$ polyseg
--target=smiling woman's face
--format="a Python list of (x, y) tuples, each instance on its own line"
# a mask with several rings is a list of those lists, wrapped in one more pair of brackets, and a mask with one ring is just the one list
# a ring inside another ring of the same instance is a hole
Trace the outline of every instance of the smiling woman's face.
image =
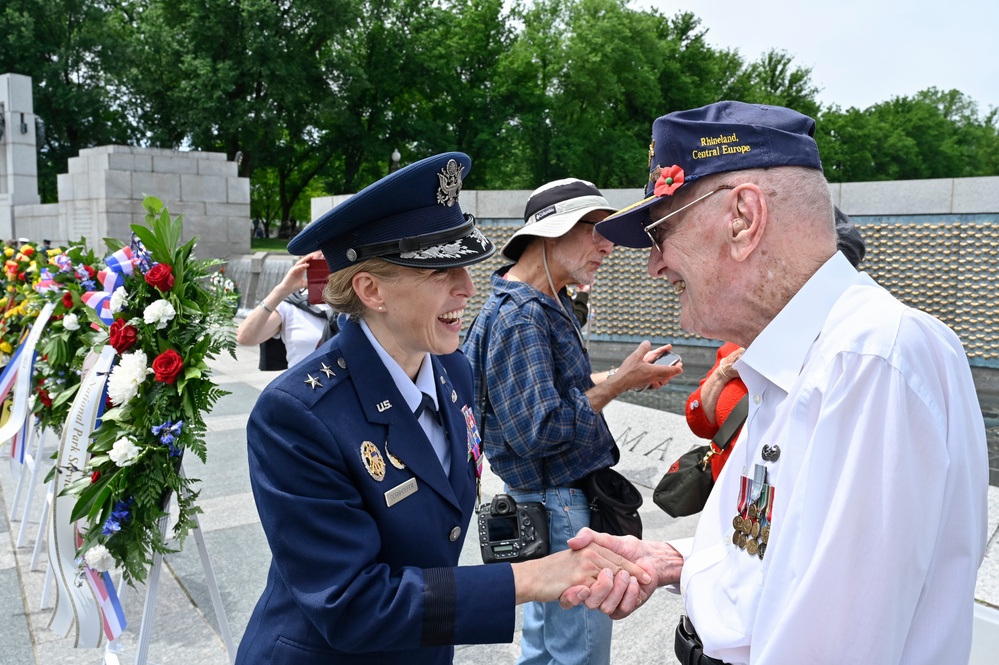
[(424, 353), (443, 355), (452, 353), (458, 348), (462, 319), (467, 302), (476, 292), (467, 269), (463, 267), (437, 270), (400, 267), (398, 277), (390, 280), (379, 280), (379, 292), (384, 303), (384, 310), (374, 312), (366, 318), (373, 330), (383, 329), (391, 339), (383, 339), (379, 336), (379, 341), (404, 368), (404, 359), (422, 358)]

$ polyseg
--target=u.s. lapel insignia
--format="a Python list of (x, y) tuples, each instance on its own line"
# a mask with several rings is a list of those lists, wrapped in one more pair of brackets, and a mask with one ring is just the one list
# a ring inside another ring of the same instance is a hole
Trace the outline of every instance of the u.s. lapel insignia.
[(335, 372), (328, 366), (323, 362), (322, 362), (321, 370), (326, 376), (328, 378), (335, 376)]
[(342, 356), (336, 360), (338, 365), (341, 369), (346, 369), (347, 365), (345, 360)]
[(364, 441), (361, 446), (360, 451), (362, 461), (367, 471), (376, 481), (380, 482), (384, 480), (386, 468), (384, 460), (375, 444), (369, 441)]
[(452, 403), (455, 403), (457, 400), (457, 395), (455, 391), (453, 389), (451, 395)]
[(438, 175), (440, 185), (437, 194), (437, 203), (449, 207), (453, 207), (458, 200), (458, 196), (462, 186), (462, 180), (461, 175), (465, 165), (459, 165), (454, 159), (450, 159), (446, 165)]
[(310, 386), (314, 390), (318, 387), (322, 387), (322, 385), (317, 378), (312, 377), (311, 374), (307, 374), (307, 378), (304, 382)]
[(385, 400), (380, 403), (376, 404), (377, 410), (381, 413), (392, 407), (392, 406), (389, 400)]
[(389, 450), (388, 443), (386, 439), (385, 446), (385, 451), (390, 463), (396, 468), (401, 470), (406, 468), (405, 464)]

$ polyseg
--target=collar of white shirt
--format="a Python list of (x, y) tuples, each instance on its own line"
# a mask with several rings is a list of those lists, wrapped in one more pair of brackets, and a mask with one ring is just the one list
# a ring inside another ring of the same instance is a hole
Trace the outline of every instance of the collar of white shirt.
[(734, 366), (742, 373), (744, 365), (788, 393), (799, 375), (809, 350), (820, 333), (825, 321), (836, 302), (849, 287), (868, 278), (853, 267), (841, 252), (838, 252), (820, 267), (753, 342)]

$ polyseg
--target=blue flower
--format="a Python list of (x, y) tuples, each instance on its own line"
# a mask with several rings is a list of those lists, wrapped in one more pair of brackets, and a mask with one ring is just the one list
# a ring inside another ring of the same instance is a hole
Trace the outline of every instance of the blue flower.
[(103, 535), (107, 536), (111, 536), (118, 532), (121, 528), (121, 522), (112, 515), (105, 523), (103, 527)]
[(179, 447), (175, 446), (176, 436), (180, 434), (183, 426), (183, 420), (179, 420), (175, 424), (168, 420), (163, 423), (151, 428), (153, 434), (160, 437), (160, 442), (164, 445), (168, 446), (170, 456), (175, 457), (181, 454)]

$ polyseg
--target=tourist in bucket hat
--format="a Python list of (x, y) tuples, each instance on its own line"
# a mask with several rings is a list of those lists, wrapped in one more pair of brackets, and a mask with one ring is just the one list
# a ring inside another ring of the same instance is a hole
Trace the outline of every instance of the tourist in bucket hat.
[[(503, 247), (502, 255), (513, 262), (493, 273), (491, 294), (466, 337), (463, 349), (472, 365), (476, 394), (484, 396), (475, 413), (491, 470), (503, 479), (508, 493), (518, 502), (537, 502), (546, 506), (552, 549), (564, 549), (569, 536), (590, 523), (591, 513), (583, 488), (590, 474), (613, 466), (620, 454), (600, 410), (627, 389), (659, 387), (683, 370), (678, 366), (669, 367), (650, 364), (670, 346), (653, 349), (646, 340), (616, 370), (594, 374), (566, 289), (571, 284), (592, 284), (599, 266), (613, 252), (614, 245), (594, 231), (594, 225), (614, 210), (593, 183), (569, 177), (548, 183), (531, 192), (525, 207), (524, 224)], [(566, 612), (555, 601), (530, 603), (524, 607), (520, 662), (554, 662), (564, 665), (610, 662), (611, 619), (581, 606)]]
[(266, 587), (252, 614), (237, 655), (236, 663), (369, 663), (410, 665), (451, 663), (454, 644), (508, 642), (514, 637), (516, 603), (554, 599), (572, 584), (592, 584), (604, 567), (644, 576), (643, 569), (599, 547), (577, 556), (567, 551), (531, 561), (462, 568), (456, 567), (477, 498), (481, 459), (469, 364), (457, 347), (466, 304), (475, 290), (465, 266), (488, 258), (496, 249), (459, 205), (460, 187), (472, 164), (467, 155), (455, 152), (429, 157), (383, 178), (311, 223), (288, 246), (293, 254), (322, 251), (331, 271), (323, 297), (340, 315), (340, 333), (269, 385), (259, 397), (247, 424), (251, 487), (272, 554)]
[[(655, 567), (660, 585), (681, 583), (685, 610), (673, 639), (681, 663), (964, 663), (971, 651), (976, 572), (986, 552), (988, 468), (984, 426), (966, 354), (958, 337), (942, 322), (901, 302), (852, 265), (837, 247), (832, 200), (813, 137), (814, 121), (790, 109), (721, 101), (699, 109), (667, 114), (654, 122), (648, 198), (597, 225), (600, 233), (621, 244), (650, 247), (648, 273), (669, 280), (681, 304), (681, 327), (700, 336), (727, 340), (746, 349), (733, 366), (748, 389), (748, 417), (732, 457), (708, 498), (692, 540), (663, 543), (619, 539), (584, 530), (570, 547), (598, 542)], [(637, 606), (618, 584), (625, 601), (602, 606), (622, 617)], [(591, 594), (584, 601), (591, 607), (602, 603), (610, 596)]]

